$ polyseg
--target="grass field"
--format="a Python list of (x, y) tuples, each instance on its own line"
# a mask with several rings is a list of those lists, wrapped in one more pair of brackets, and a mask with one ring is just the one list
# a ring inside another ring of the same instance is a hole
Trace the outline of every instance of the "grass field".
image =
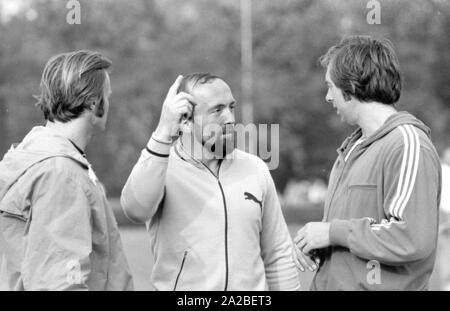
[[(150, 246), (150, 239), (144, 225), (140, 226), (132, 225), (123, 214), (117, 200), (112, 200), (111, 204), (115, 212), (120, 227), (121, 235), (126, 255), (128, 259), (134, 279), (135, 289), (143, 291), (153, 290), (149, 280), (153, 262)], [(450, 269), (448, 264), (450, 256), (450, 235), (441, 235), (439, 239), (439, 244), (437, 257), (436, 261), (439, 268), (435, 269), (430, 284), (430, 290), (450, 290), (450, 286), (444, 283), (450, 284)], [(302, 224), (312, 221), (320, 221), (323, 212), (316, 205), (303, 208), (291, 208), (283, 209), (284, 216), (288, 225), (291, 236), (294, 236)], [(302, 290), (308, 290), (314, 273), (308, 271), (300, 274)]]
[[(126, 218), (121, 209), (119, 200), (111, 198), (110, 203), (120, 227), (121, 235), (124, 247), (134, 279), (135, 287), (136, 290), (153, 290), (150, 281), (150, 275), (153, 262), (150, 246), (150, 240), (148, 236), (144, 225), (140, 226), (134, 225)], [(311, 205), (303, 208), (287, 208), (283, 209), (284, 216), (288, 225), (291, 236), (294, 236), (302, 224), (311, 221), (319, 221), (323, 215), (320, 206)], [(308, 290), (313, 274), (311, 271), (301, 273), (301, 284), (303, 290)]]
[[(145, 291), (152, 290), (152, 287), (150, 283), (150, 274), (153, 262), (148, 235), (144, 226), (122, 226), (120, 229), (126, 255), (127, 256), (134, 279), (135, 289), (138, 290)], [(302, 290), (308, 290), (313, 274), (309, 271), (301, 274), (301, 278)], [(298, 229), (300, 225), (291, 225), (289, 228), (291, 234), (295, 233)]]

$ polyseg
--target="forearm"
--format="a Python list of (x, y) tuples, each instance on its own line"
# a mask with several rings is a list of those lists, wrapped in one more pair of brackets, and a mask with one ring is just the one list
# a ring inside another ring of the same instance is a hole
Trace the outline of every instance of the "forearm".
[(268, 265), (266, 265), (266, 274), (269, 290), (274, 291), (296, 291), (300, 290), (300, 281), (297, 269), (293, 260), (292, 256), (293, 248), (286, 245), (283, 250), (279, 250), (280, 257), (276, 258)]
[(264, 259), (267, 282), (270, 290), (276, 290), (291, 291), (300, 289), (300, 281), (297, 269), (293, 258), (294, 246), (285, 220), (281, 208), (278, 198), (275, 186), (268, 169), (264, 167), (264, 172), (266, 179), (266, 193), (263, 205), (263, 214), (262, 218), (263, 228), (261, 234), (261, 242), (262, 258)]
[(131, 220), (135, 222), (144, 222), (149, 220), (155, 214), (159, 204), (164, 194), (164, 189), (166, 173), (168, 165), (170, 146), (156, 142), (155, 140), (150, 139), (146, 148), (142, 151), (141, 156), (132, 171), (122, 191), (121, 200), (121, 204), (125, 214)]
[(436, 233), (434, 229), (436, 226), (430, 221), (427, 225), (409, 224), (405, 221), (392, 221), (383, 225), (372, 225), (369, 219), (354, 219), (350, 220), (334, 220), (331, 222), (330, 235), (330, 240), (332, 244), (342, 246), (347, 248), (354, 254), (359, 257), (369, 260), (377, 260), (382, 263), (390, 265), (395, 265), (422, 259), (429, 255), (433, 250), (435, 243)]

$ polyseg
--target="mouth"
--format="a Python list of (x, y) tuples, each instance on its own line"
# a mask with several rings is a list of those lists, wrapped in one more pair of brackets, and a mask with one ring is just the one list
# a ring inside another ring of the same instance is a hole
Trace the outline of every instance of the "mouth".
[(333, 104), (333, 108), (336, 109), (336, 113), (339, 114), (339, 109), (337, 108), (338, 107)]
[(222, 137), (228, 139), (228, 138), (232, 138), (232, 137), (234, 134), (234, 127), (229, 125), (227, 125), (224, 129), (222, 135)]

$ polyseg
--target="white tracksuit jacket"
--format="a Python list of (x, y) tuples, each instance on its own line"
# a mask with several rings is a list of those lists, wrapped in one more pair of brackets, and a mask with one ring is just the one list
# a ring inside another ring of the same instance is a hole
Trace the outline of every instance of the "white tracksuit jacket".
[(200, 163), (194, 160), (183, 151), (179, 144), (173, 147), (166, 146), (151, 139), (132, 171), (122, 192), (121, 201), (125, 214), (134, 208), (152, 207), (152, 219), (147, 223), (150, 234), (154, 260), (151, 281), (156, 290), (298, 290), (300, 286), (297, 269), (292, 258), (293, 244), (282, 213), (274, 184), (266, 164), (257, 157), (238, 150), (234, 151), (223, 160), (217, 177), (208, 169)]

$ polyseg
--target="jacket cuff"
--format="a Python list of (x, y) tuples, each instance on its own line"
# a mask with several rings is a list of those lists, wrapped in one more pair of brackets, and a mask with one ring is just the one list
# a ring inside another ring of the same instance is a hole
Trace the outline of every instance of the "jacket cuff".
[(350, 221), (348, 220), (335, 219), (331, 221), (330, 226), (330, 233), (329, 231), (330, 239), (330, 243), (333, 245), (343, 246), (344, 247), (349, 248), (348, 239), (351, 230), (350, 229)]
[(171, 145), (161, 143), (156, 141), (152, 138), (151, 137), (147, 144), (146, 148), (149, 153), (162, 157), (168, 157), (170, 153), (170, 151)]

